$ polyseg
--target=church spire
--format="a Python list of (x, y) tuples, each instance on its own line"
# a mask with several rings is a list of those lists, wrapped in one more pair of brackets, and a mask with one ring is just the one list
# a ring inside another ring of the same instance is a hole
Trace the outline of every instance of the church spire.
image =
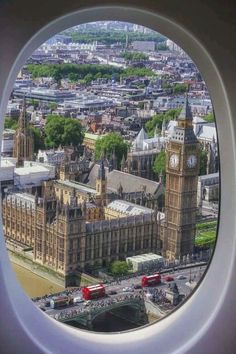
[(17, 160), (17, 166), (22, 166), (25, 160), (32, 160), (33, 158), (33, 140), (32, 135), (29, 129), (28, 130), (28, 125), (26, 113), (26, 101), (24, 96), (22, 104), (22, 110), (19, 118), (18, 125), (14, 138), (13, 151), (13, 155)]
[(18, 126), (18, 131), (19, 129), (21, 133), (25, 134), (26, 132), (27, 123), (26, 110), (26, 100), (24, 95), (22, 103), (22, 110), (20, 114)]
[(104, 182), (105, 178), (105, 170), (104, 163), (103, 158), (100, 164), (100, 167), (99, 167), (97, 179), (99, 180), (103, 180)]

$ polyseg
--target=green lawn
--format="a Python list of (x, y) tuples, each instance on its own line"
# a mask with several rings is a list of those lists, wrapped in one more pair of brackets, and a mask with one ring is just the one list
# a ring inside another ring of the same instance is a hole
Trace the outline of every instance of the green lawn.
[(195, 245), (198, 246), (207, 246), (205, 247), (213, 246), (216, 240), (216, 235), (217, 221), (213, 221), (213, 222), (204, 223), (200, 223), (196, 225), (196, 232)]

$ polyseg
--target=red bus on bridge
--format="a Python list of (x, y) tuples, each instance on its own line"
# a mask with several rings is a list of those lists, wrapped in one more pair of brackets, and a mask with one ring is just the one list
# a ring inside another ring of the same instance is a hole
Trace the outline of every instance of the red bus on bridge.
[(157, 274), (155, 274), (148, 276), (144, 276), (142, 277), (141, 282), (142, 287), (153, 286), (159, 284), (160, 284), (161, 280), (161, 276), (158, 272)]
[(89, 300), (96, 299), (102, 297), (104, 297), (106, 295), (105, 290), (105, 288), (103, 284), (97, 284), (99, 285), (94, 285), (86, 287), (85, 286), (82, 290), (83, 297), (85, 300)]

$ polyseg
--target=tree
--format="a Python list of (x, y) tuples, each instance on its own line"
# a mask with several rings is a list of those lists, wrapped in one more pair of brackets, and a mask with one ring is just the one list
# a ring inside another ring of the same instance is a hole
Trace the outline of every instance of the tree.
[(11, 129), (16, 130), (18, 126), (18, 124), (17, 120), (16, 120), (12, 118), (7, 118), (6, 116), (4, 124), (4, 129)]
[(82, 144), (84, 136), (84, 133), (81, 125), (79, 121), (75, 119), (62, 117), (55, 115), (49, 115), (47, 121), (45, 128), (45, 137), (46, 135), (45, 143), (46, 147), (50, 148), (54, 147), (55, 148), (61, 145), (63, 146), (72, 144), (75, 148)]
[(117, 160), (118, 167), (120, 167), (120, 164), (123, 156), (127, 156), (128, 147), (128, 143), (124, 140), (120, 134), (116, 133), (110, 133), (99, 139), (97, 140), (95, 146), (95, 159), (99, 159), (103, 153), (107, 156), (107, 158), (111, 159), (112, 157), (113, 152), (115, 153)]
[(156, 128), (157, 128), (159, 132), (161, 131), (163, 122), (165, 120), (166, 123), (171, 120), (172, 120), (176, 119), (179, 115), (181, 110), (181, 108), (179, 109), (172, 109), (168, 110), (165, 114), (155, 114), (152, 118), (152, 119), (148, 121), (145, 125), (145, 127), (147, 131), (149, 136), (152, 137), (154, 136), (154, 132)]
[(209, 123), (211, 123), (215, 122), (215, 118), (213, 113), (209, 113), (209, 114), (203, 117), (203, 119)]
[(128, 274), (129, 268), (130, 268), (126, 261), (115, 261), (111, 264), (110, 268), (110, 272), (114, 275), (118, 276), (120, 275), (124, 275)]
[(207, 169), (207, 151), (201, 147), (200, 150), (200, 166), (199, 175), (206, 175)]
[(34, 143), (34, 152), (37, 153), (39, 149), (44, 149), (45, 145), (44, 144), (44, 140), (41, 132), (39, 128), (34, 127), (31, 125), (30, 124), (29, 129), (32, 135)]
[(188, 89), (188, 85), (186, 84), (182, 84), (178, 83), (174, 85), (173, 88), (173, 93), (176, 94), (180, 94), (186, 92)]
[(153, 167), (153, 171), (158, 174), (159, 177), (162, 173), (163, 179), (164, 183), (165, 182), (166, 172), (166, 153), (164, 149), (160, 151), (160, 153), (156, 156)]
[(126, 59), (126, 60), (137, 61), (147, 60), (148, 58), (148, 56), (146, 54), (138, 52), (124, 52), (122, 55), (122, 57)]
[(48, 104), (48, 108), (52, 111), (57, 109), (58, 105), (56, 102), (51, 102), (49, 103)]

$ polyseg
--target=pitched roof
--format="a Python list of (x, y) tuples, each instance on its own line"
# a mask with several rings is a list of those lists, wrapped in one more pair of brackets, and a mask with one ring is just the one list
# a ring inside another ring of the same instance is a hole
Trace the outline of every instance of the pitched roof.
[(116, 170), (113, 170), (107, 174), (107, 185), (108, 189), (115, 190), (116, 192), (120, 185), (122, 185), (123, 191), (123, 193), (130, 193), (139, 192), (145, 190), (145, 192), (153, 195), (158, 192), (157, 191), (161, 193), (162, 188), (160, 183), (155, 181), (151, 181), (151, 180), (140, 177)]

